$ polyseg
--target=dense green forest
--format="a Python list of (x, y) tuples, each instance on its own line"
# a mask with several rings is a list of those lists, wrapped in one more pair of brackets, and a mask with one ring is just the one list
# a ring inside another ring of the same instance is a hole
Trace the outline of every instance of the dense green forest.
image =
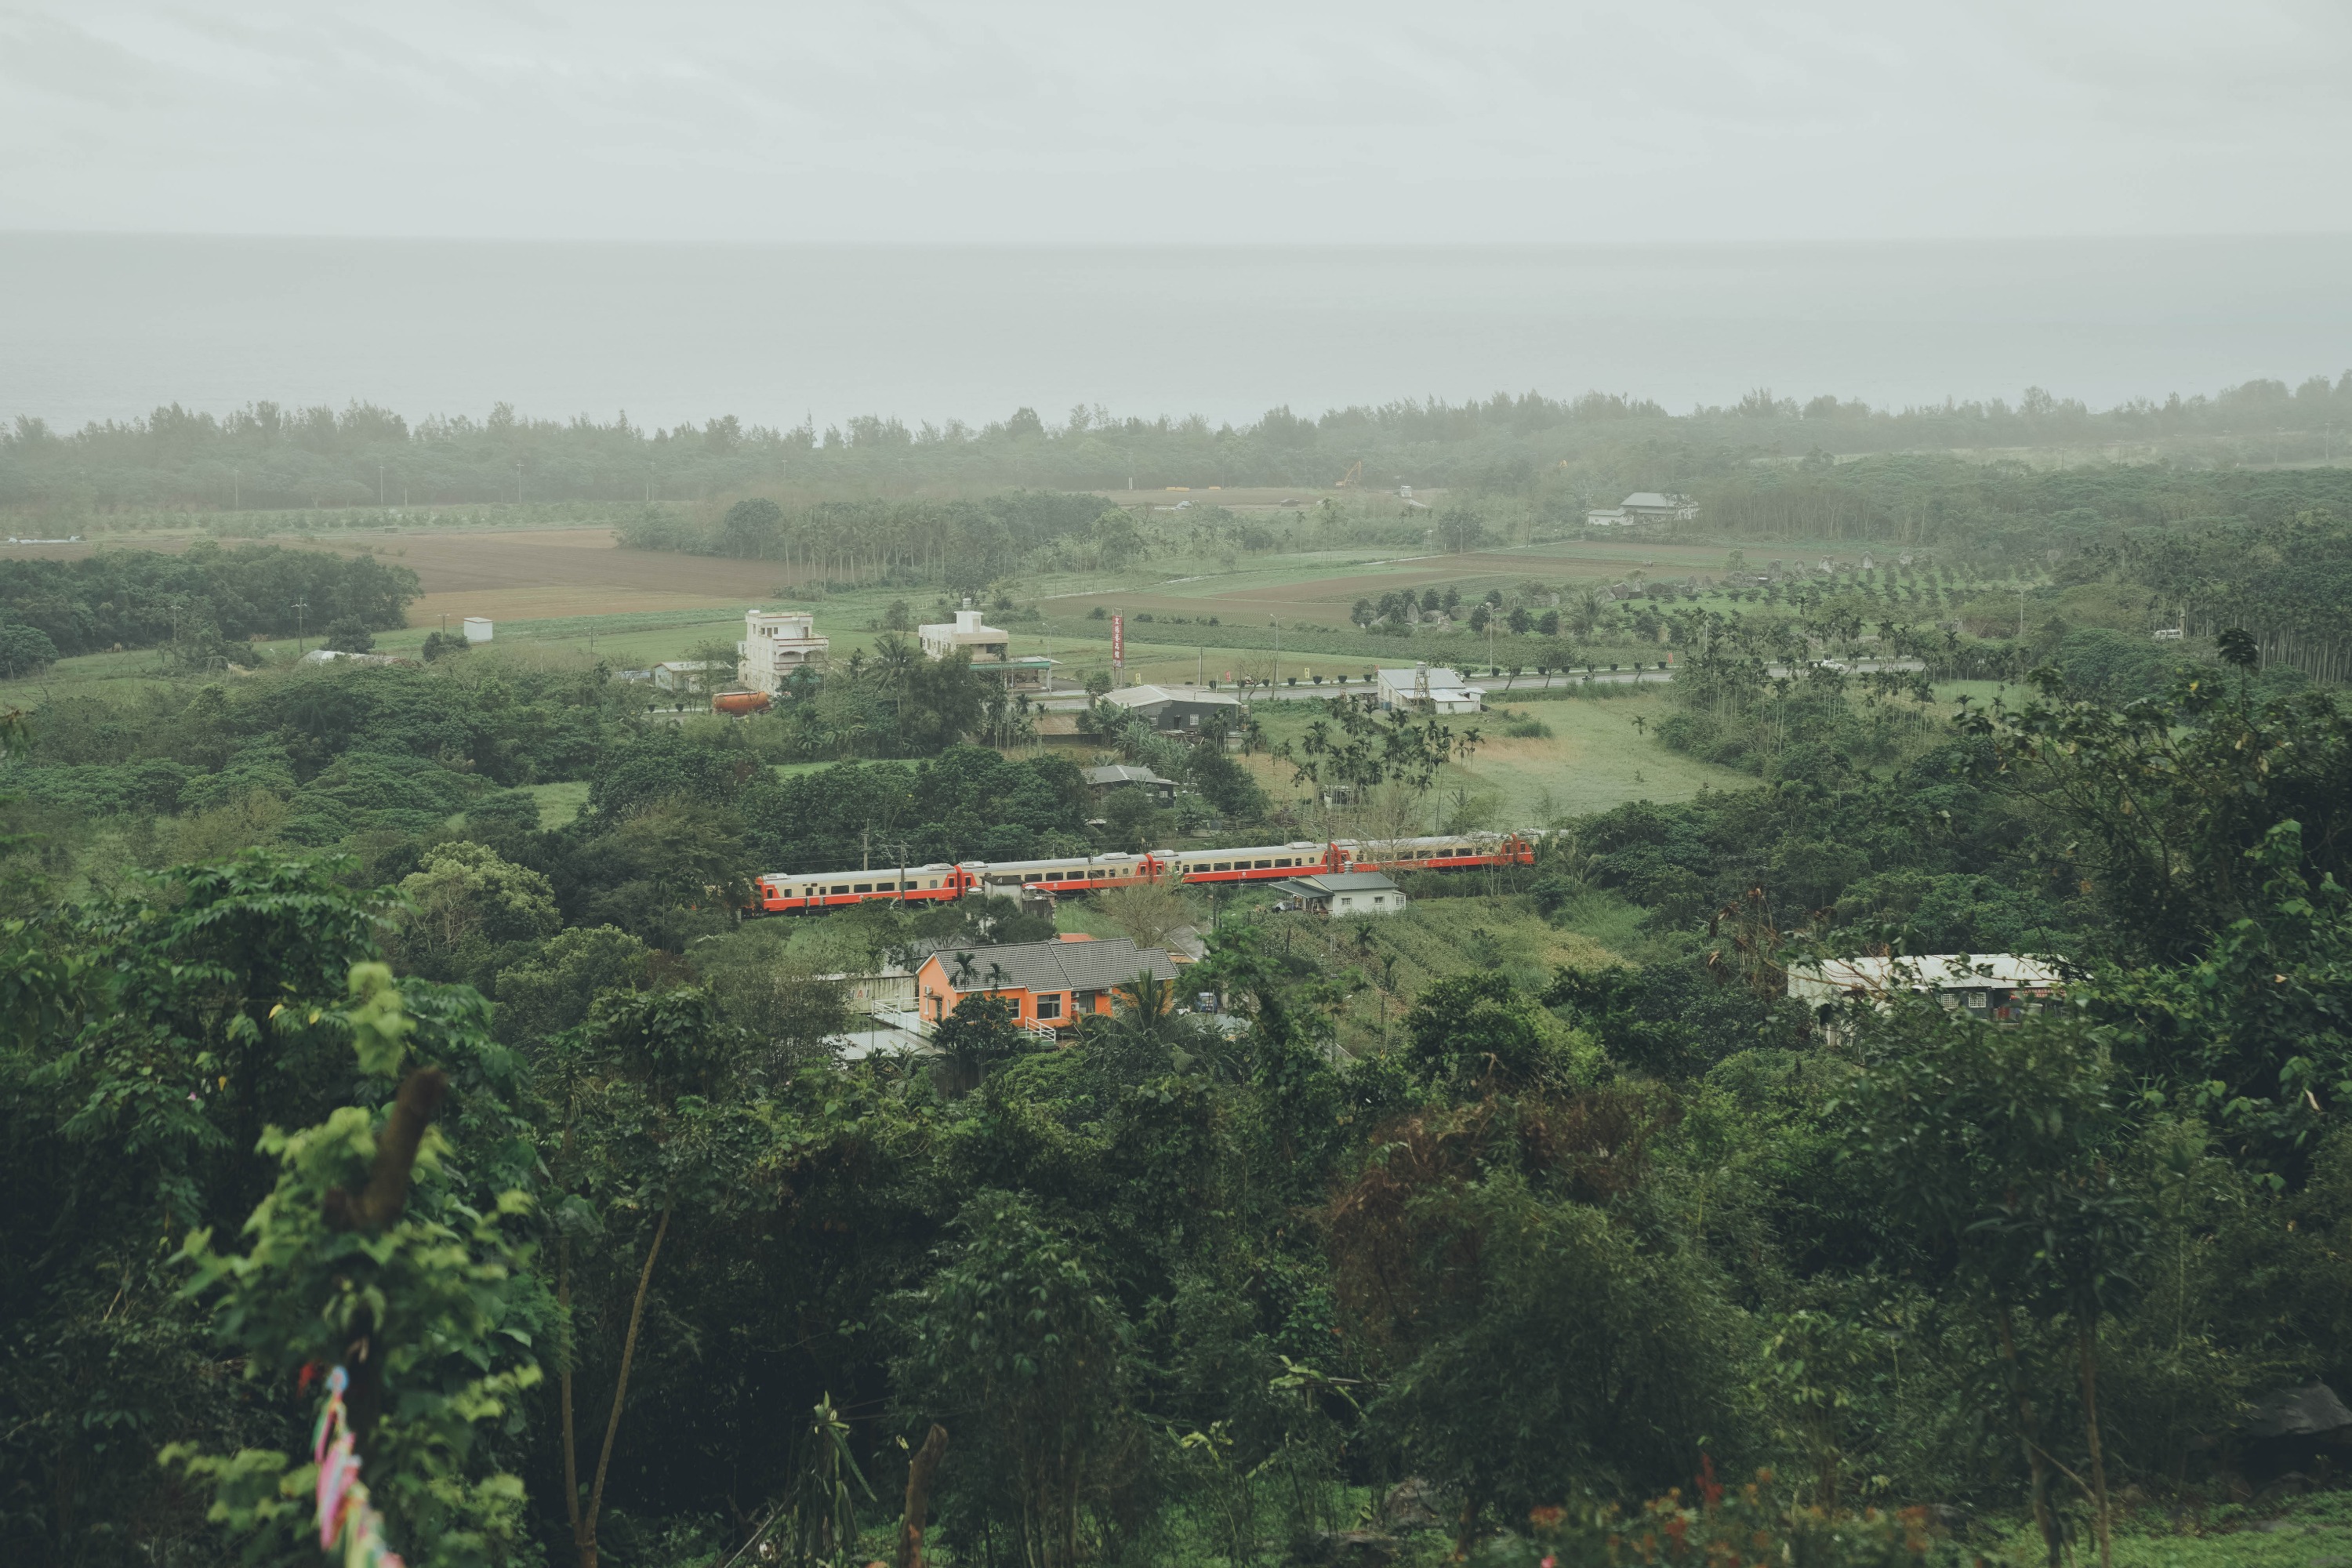
[(1371, 483), (1520, 489), (1563, 463), (1649, 469), (1651, 485), (1766, 457), (1994, 447), (2175, 447), (2195, 466), (2329, 461), (2352, 437), (2352, 371), (2338, 380), (2252, 381), (2216, 395), (2137, 401), (2103, 412), (2031, 388), (2018, 400), (1884, 410), (1823, 395), (1803, 403), (1758, 389), (1733, 405), (1674, 415), (1653, 403), (1595, 393), (1567, 401), (1530, 393), (1462, 403), (1406, 401), (1302, 416), (1278, 406), (1247, 427), (1076, 408), (1053, 425), (1027, 407), (976, 429), (957, 421), (910, 427), (897, 417), (870, 415), (825, 429), (748, 427), (733, 416), (659, 430), (615, 421), (531, 419), (501, 404), (485, 418), (437, 415), (416, 421), (372, 405), (293, 409), (262, 401), (226, 416), (163, 407), (146, 417), (57, 432), (27, 414), (0, 435), (0, 507), (68, 521), (131, 509), (436, 508), (497, 501), (689, 502), (788, 485), (814, 500), (916, 493), (954, 494), (1012, 486), (1076, 489), (1248, 484), (1327, 488), (1361, 461)]
[[(1675, 718), (1647, 740), (1748, 766), (1756, 787), (1548, 823), (1538, 864), (1501, 878), (1414, 877), (1412, 917), (1326, 924), (1244, 900), (1107, 899), (1087, 917), (1145, 936), (1196, 923), (1209, 952), (1179, 985), (1223, 998), (1218, 1015), (1178, 1011), (1147, 977), (1057, 1050), (981, 1000), (959, 1012), (935, 1058), (840, 1059), (843, 971), (1053, 933), (1009, 903), (743, 921), (734, 907), (763, 869), (1297, 837), (1372, 820), (1443, 821), (1428, 734), (1389, 743), (1342, 710), (1295, 763), (1345, 769), (1365, 804), (1328, 808), (1258, 786), (1228, 752), (1093, 714), (1092, 742), (1180, 781), (1173, 810), (1132, 795), (1108, 812), (961, 669), (881, 653), (753, 721), (657, 722), (599, 665), (522, 649), (458, 651), (419, 665), (218, 668), (181, 660), (117, 696), (81, 690), (9, 713), (0, 782), (0, 1539), (11, 1562), (91, 1564), (305, 1560), (320, 1370), (340, 1363), (372, 1517), (410, 1563), (1269, 1563), (1379, 1555), (1608, 1562), (1636, 1517), (1667, 1562), (1746, 1552), (1827, 1564), (1987, 1552), (2086, 1562), (2112, 1532), (2243, 1499), (2312, 1458), (2243, 1436), (2249, 1403), (2303, 1378), (2351, 1378), (2352, 1128), (2348, 1129), (2352, 715), (2234, 626), (2185, 648), (2063, 620), (2123, 584), (2217, 582), (2301, 529), (2330, 561), (2336, 525), (2235, 507), (2177, 553), (2105, 552), (2089, 528), (2037, 577), (2040, 688), (2006, 706), (1930, 709), (1909, 674), (1770, 676), (1774, 650), (1839, 641), (1934, 587), (1902, 635), (1929, 637), (1947, 584), (1888, 571), (1712, 606), (1676, 595), (1606, 606), (1687, 639)], [(1785, 994), (1791, 964), (1882, 952), (2030, 952), (2066, 964), (2063, 1005), (1996, 1026), (1901, 995), (1825, 1017)], [(182, 558), (223, 639), (274, 554)], [(42, 581), (68, 605), (166, 570), (132, 560)], [(404, 590), (373, 567), (341, 588), (362, 619)], [(548, 815), (543, 786), (584, 787), (576, 816)], [(975, 527), (1064, 514), (1010, 501)]]
[(401, 627), (420, 586), (414, 572), (364, 553), (351, 558), (261, 544), (225, 548), (207, 539), (175, 555), (143, 550), (108, 550), (73, 561), (0, 559), (0, 626), (29, 627), (48, 643), (48, 659), (121, 647), (148, 647), (170, 643), (182, 658), (202, 669), (205, 658), (236, 656), (232, 645), (260, 637), (287, 637), (304, 630), (352, 634)]

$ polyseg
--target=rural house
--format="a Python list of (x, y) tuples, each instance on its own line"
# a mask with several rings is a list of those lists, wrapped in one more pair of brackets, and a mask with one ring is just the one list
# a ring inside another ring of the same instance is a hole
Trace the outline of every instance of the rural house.
[(1092, 795), (1099, 803), (1114, 794), (1129, 790), (1139, 790), (1150, 795), (1154, 803), (1163, 807), (1172, 805), (1177, 790), (1175, 782), (1162, 777), (1148, 767), (1116, 764), (1082, 769), (1082, 775)]
[(1147, 972), (1161, 981), (1175, 979), (1175, 963), (1167, 950), (1140, 948), (1131, 940), (1063, 935), (1059, 940), (935, 952), (918, 967), (915, 983), (922, 1027), (934, 1028), (969, 994), (995, 994), (1015, 1001), (1021, 1026), (1038, 1032), (1067, 1030), (1081, 1016), (1112, 1012), (1112, 992)]
[(1378, 872), (1350, 872), (1301, 877), (1276, 884), (1275, 890), (1295, 902), (1295, 906), (1303, 911), (1321, 915), (1385, 915), (1403, 912), (1410, 904), (1406, 895), (1391, 878)]
[(745, 636), (739, 645), (739, 682), (748, 689), (776, 697), (782, 695), (785, 684), (800, 668), (823, 663), (829, 648), (829, 639), (814, 633), (813, 614), (794, 611), (764, 612), (757, 609), (747, 612)]
[(968, 597), (951, 623), (923, 624), (917, 630), (923, 653), (932, 660), (945, 660), (960, 650), (968, 656), (974, 672), (993, 676), (1013, 691), (1044, 691), (1049, 684), (1053, 660), (1042, 656), (1011, 657), (1009, 633), (985, 625)]

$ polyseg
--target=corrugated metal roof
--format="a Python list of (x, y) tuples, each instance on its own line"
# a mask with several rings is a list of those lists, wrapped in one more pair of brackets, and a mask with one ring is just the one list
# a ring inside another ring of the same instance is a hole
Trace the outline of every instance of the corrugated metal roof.
[(1195, 687), (1170, 687), (1159, 685), (1143, 685), (1135, 687), (1116, 689), (1105, 694), (1105, 700), (1124, 707), (1148, 706), (1155, 703), (1178, 702), (1239, 707), (1239, 699), (1231, 693)]

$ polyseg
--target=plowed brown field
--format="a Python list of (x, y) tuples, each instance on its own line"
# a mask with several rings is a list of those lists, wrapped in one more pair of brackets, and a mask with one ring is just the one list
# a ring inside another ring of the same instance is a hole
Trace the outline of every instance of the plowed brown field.
[[(438, 533), (356, 533), (319, 541), (278, 540), (288, 546), (354, 553), (365, 550), (417, 572), (425, 595), (410, 610), (411, 625), (432, 625), (441, 616), (481, 616), (496, 620), (744, 606), (773, 595), (783, 571), (774, 564), (620, 549), (609, 527)], [(0, 554), (66, 560), (90, 552), (95, 545), (0, 547)], [(190, 542), (184, 538), (121, 542), (131, 548), (178, 551)]]

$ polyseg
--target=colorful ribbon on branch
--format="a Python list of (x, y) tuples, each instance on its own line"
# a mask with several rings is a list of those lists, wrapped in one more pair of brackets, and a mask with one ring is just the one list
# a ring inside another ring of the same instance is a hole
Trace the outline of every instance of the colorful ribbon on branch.
[(348, 1423), (343, 1395), (350, 1383), (346, 1370), (338, 1364), (327, 1375), (328, 1396), (314, 1430), (313, 1457), (317, 1468), (316, 1495), (319, 1534), (322, 1552), (334, 1552), (340, 1541), (345, 1568), (404, 1568), (401, 1558), (384, 1543), (383, 1519), (372, 1505)]

